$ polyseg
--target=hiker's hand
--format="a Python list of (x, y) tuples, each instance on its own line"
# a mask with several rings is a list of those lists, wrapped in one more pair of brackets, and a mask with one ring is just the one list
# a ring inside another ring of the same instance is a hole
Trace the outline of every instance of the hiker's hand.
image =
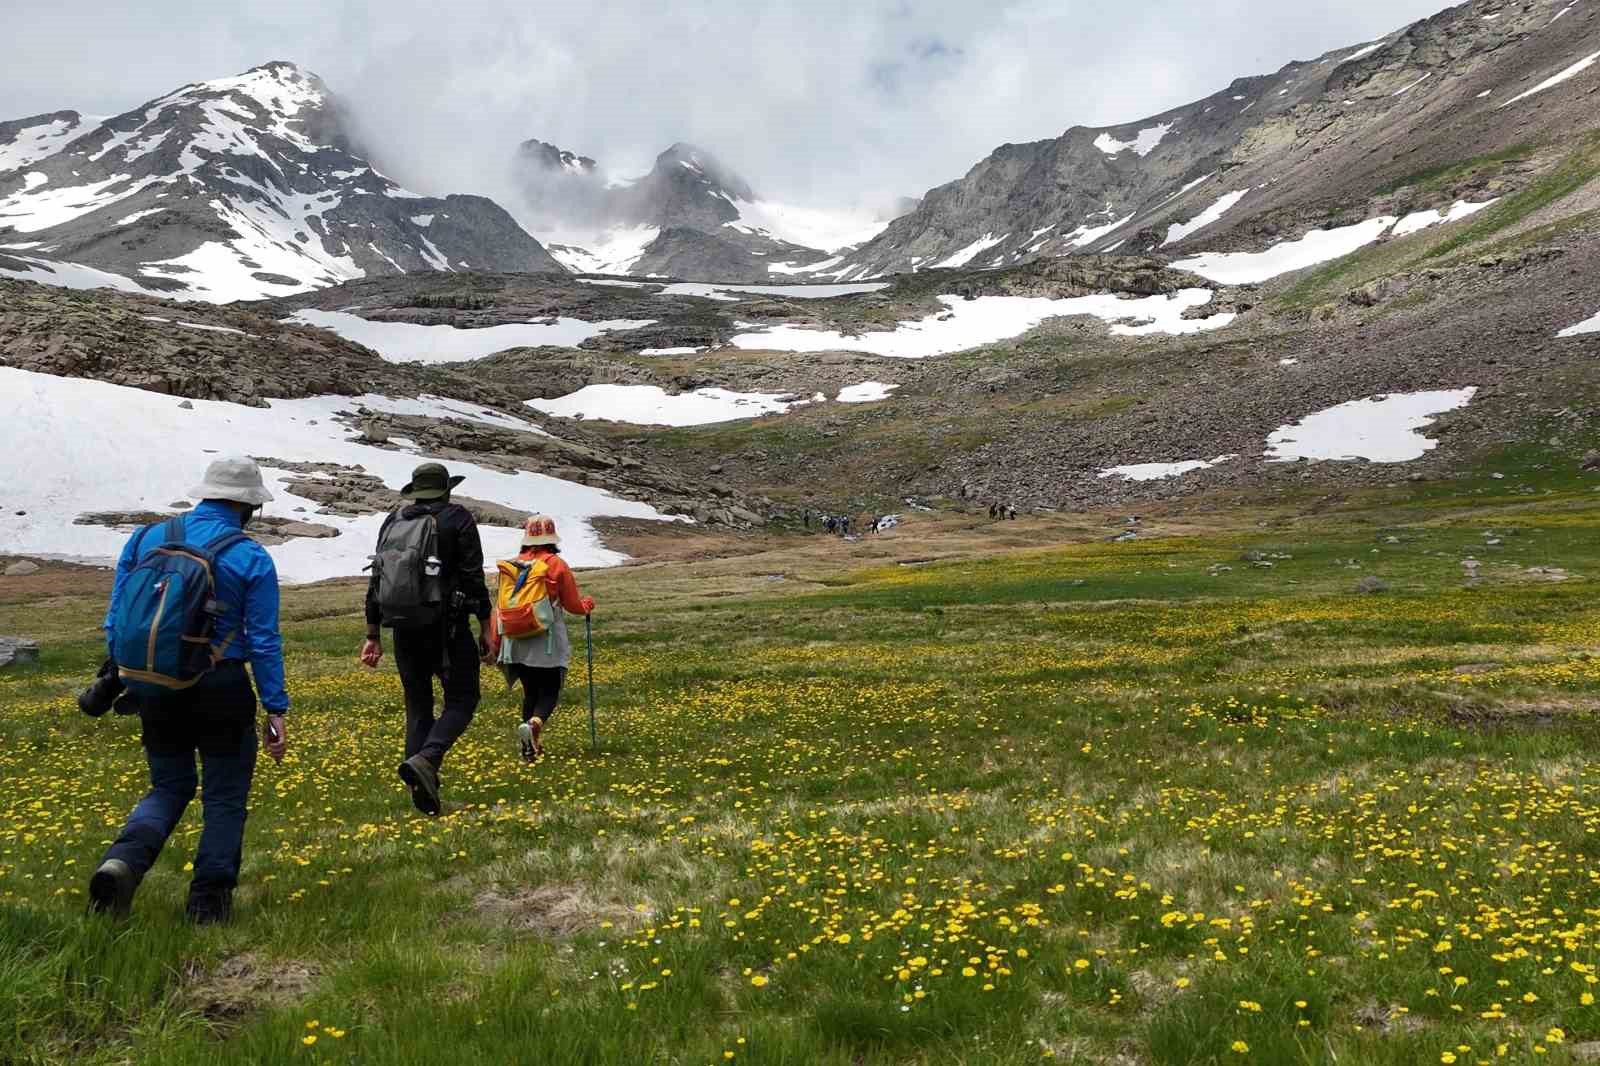
[(595, 608), (595, 600), (591, 597), (586, 596), (581, 599), (580, 604), (585, 615), (591, 615)]
[(488, 640), (486, 635), (480, 632), (477, 642), (478, 653), (481, 662), (487, 665), (490, 664), (490, 652)]
[(264, 733), (265, 745), (268, 754), (276, 762), (281, 763), (287, 749), (287, 739), (284, 718), (280, 715), (269, 715)]
[(377, 667), (382, 660), (383, 652), (381, 641), (376, 639), (368, 638), (363, 644), (360, 654), (360, 662), (369, 667)]

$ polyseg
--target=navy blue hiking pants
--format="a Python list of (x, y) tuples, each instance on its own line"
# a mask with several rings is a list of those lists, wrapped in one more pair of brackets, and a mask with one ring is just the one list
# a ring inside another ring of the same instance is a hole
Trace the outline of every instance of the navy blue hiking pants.
[(141, 709), (143, 741), (149, 766), (151, 789), (135, 808), (104, 858), (124, 860), (140, 879), (151, 868), (199, 788), (202, 802), (203, 826), (194, 863), (191, 896), (230, 891), (238, 883), (248, 798), (257, 758), (258, 743), (255, 730), (256, 697), (243, 663), (228, 660), (193, 688), (167, 697), (158, 705)]

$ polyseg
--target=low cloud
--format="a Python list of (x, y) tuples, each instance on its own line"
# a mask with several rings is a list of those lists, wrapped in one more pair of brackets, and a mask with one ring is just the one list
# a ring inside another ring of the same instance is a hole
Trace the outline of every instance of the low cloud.
[(1086, 0), (817, 0), (795, 5), (726, 0), (681, 0), (672, 4), (466, 0), (446, 6), (420, 0), (308, 0), (204, 5), (168, 0), (114, 6), (73, 0), (21, 7), (3, 18), (15, 41), (0, 72), (0, 119), (65, 108), (104, 114), (122, 112), (187, 82), (228, 75), (272, 59), (292, 59), (320, 73), (360, 119), (362, 138), (394, 177), (426, 193), (477, 192), (511, 200), (508, 158), (530, 136), (594, 157), (612, 174), (642, 174), (658, 151), (679, 140), (704, 145), (746, 176), (764, 197), (807, 203), (876, 206), (958, 177), (998, 144), (1053, 137), (1069, 126), (1126, 123), (1215, 91), (1234, 79), (1368, 40), (1436, 10), (1439, 0), (1218, 0), (1202, 5), (1167, 2), (1112, 5)]

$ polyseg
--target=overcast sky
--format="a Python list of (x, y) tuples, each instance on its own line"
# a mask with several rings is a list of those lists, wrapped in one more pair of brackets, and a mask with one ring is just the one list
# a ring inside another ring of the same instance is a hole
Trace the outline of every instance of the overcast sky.
[(68, 108), (92, 114), (119, 114), (185, 83), (232, 74), (271, 59), (291, 59), (321, 74), (364, 120), (378, 160), (420, 192), (498, 192), (506, 154), (522, 139), (535, 136), (597, 158), (612, 173), (635, 174), (673, 140), (698, 143), (747, 176), (761, 196), (813, 203), (889, 200), (956, 178), (998, 144), (1056, 136), (1068, 126), (1129, 122), (1216, 91), (1233, 79), (1373, 39), (1444, 7), (1443, 0), (1149, 0), (1137, 3), (1076, 0), (517, 0), (274, 0), (270, 2), (158, 0), (110, 5), (101, 0), (0, 0), (0, 22), (11, 39), (0, 67), (0, 120)]

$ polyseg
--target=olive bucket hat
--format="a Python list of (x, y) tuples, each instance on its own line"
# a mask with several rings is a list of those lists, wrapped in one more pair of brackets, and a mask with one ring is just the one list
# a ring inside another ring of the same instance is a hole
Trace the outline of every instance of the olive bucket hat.
[(424, 463), (415, 468), (410, 482), (401, 489), (400, 495), (405, 498), (422, 501), (439, 499), (445, 497), (458, 485), (465, 480), (465, 476), (451, 476), (444, 465), (437, 463)]

